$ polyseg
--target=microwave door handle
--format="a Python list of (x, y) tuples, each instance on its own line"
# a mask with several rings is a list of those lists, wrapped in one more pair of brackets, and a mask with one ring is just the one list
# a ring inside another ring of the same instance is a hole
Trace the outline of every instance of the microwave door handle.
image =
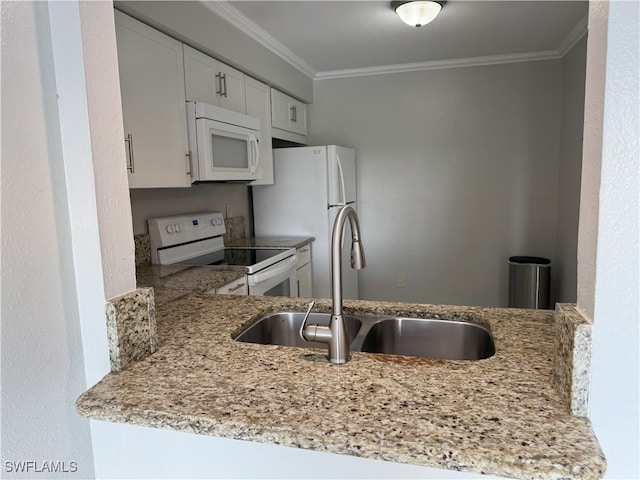
[(251, 134), (250, 133), (249, 138), (251, 152), (250, 157), (250, 172), (254, 174), (257, 170), (258, 165), (260, 160), (259, 147), (258, 141), (255, 135)]

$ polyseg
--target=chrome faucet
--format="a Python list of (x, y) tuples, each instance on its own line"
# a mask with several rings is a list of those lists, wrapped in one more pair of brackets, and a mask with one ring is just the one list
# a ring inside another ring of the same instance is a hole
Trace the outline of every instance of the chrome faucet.
[(328, 344), (328, 358), (331, 363), (340, 364), (346, 363), (350, 358), (349, 341), (342, 311), (342, 241), (345, 221), (349, 220), (352, 234), (351, 265), (352, 269), (363, 269), (366, 265), (364, 253), (361, 242), (361, 237), (358, 218), (354, 209), (348, 205), (341, 208), (336, 218), (333, 227), (331, 253), (332, 283), (332, 314), (329, 326), (313, 324), (305, 326), (306, 321), (313, 305), (312, 301), (300, 329), (300, 335), (304, 341), (314, 341)]

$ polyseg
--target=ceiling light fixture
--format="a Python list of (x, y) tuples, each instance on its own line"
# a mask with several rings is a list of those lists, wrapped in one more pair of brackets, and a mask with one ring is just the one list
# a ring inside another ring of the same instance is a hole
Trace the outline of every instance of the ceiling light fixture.
[(395, 1), (391, 2), (391, 6), (398, 15), (402, 21), (411, 26), (419, 27), (428, 24), (436, 18), (445, 2), (443, 1), (419, 0), (414, 1)]

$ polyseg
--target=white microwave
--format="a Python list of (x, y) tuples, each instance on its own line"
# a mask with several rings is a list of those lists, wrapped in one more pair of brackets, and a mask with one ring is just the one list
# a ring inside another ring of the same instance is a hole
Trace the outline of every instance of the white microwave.
[(200, 102), (187, 102), (187, 113), (192, 182), (219, 181), (252, 181), (257, 179), (257, 175), (259, 163), (260, 120), (243, 114)]

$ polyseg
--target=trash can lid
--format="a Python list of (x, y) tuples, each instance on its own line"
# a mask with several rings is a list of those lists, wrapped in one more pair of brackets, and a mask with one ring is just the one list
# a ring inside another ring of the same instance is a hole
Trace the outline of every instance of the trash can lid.
[(531, 264), (548, 265), (552, 262), (549, 259), (540, 257), (530, 256), (513, 256), (509, 258), (509, 262), (521, 264)]

